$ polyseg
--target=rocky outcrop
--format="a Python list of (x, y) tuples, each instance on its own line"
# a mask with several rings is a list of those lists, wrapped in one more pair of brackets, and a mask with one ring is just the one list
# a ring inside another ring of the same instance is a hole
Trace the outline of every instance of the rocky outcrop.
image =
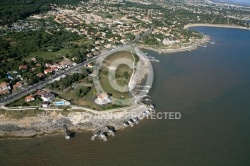
[(61, 113), (50, 112), (44, 116), (40, 115), (36, 117), (27, 117), (19, 120), (13, 119), (9, 119), (3, 116), (0, 117), (0, 137), (33, 137), (37, 135), (49, 134), (54, 133), (63, 132), (63, 125), (65, 124), (70, 131), (85, 130), (94, 131), (108, 125), (113, 126), (117, 129), (123, 128), (123, 121), (137, 116), (141, 116), (139, 115), (148, 108), (144, 105), (135, 104), (135, 105), (129, 108), (125, 108), (122, 110), (103, 112), (95, 113), (95, 114), (87, 112), (72, 112), (67, 116), (62, 116)]

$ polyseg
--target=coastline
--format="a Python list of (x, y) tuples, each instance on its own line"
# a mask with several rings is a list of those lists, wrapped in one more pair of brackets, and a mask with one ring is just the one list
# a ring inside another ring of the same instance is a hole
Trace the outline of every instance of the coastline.
[(154, 47), (147, 45), (143, 45), (145, 44), (138, 45), (139, 48), (146, 49), (154, 51), (161, 53), (173, 53), (178, 52), (189, 51), (197, 49), (198, 46), (201, 45), (208, 43), (210, 41), (210, 37), (206, 35), (203, 35), (205, 36), (201, 39), (195, 41), (191, 43), (187, 43), (186, 45), (181, 45), (177, 47), (179, 48), (172, 48), (161, 46), (163, 47), (155, 48)]
[[(154, 51), (161, 53), (171, 53), (187, 51), (195, 50), (200, 45), (206, 44), (206, 43), (210, 42), (210, 37), (206, 35), (204, 35), (204, 37), (186, 45), (185, 46), (181, 45), (180, 44), (179, 48), (172, 48), (161, 46), (157, 48), (147, 45), (142, 44), (137, 46), (140, 48), (145, 49), (146, 49)], [(194, 24), (188, 24), (184, 26), (184, 29), (187, 29), (193, 27), (212, 27), (229, 28), (233, 28), (237, 29), (250, 30), (250, 28), (243, 27), (234, 25), (216, 24), (211, 24), (198, 23)]]
[(117, 109), (113, 110), (109, 110), (105, 112), (91, 112), (88, 110), (77, 108), (72, 112), (71, 112), (66, 116), (62, 115), (60, 111), (50, 111), (44, 112), (37, 116), (33, 117), (27, 117), (20, 119), (13, 119), (7, 118), (4, 114), (0, 115), (0, 139), (11, 138), (31, 138), (37, 136), (58, 133), (64, 133), (63, 124), (67, 126), (69, 130), (73, 132), (82, 130), (89, 131), (95, 131), (99, 129), (108, 125), (115, 127), (116, 130), (124, 129), (123, 122), (129, 119), (134, 118), (134, 116), (142, 117), (143, 112), (148, 109), (146, 105), (142, 104), (134, 104), (134, 105), (124, 108)]
[(233, 25), (221, 24), (207, 24), (201, 23), (197, 23), (195, 24), (188, 24), (184, 26), (184, 29), (187, 29), (191, 27), (197, 27), (201, 26), (208, 27), (213, 27), (228, 28), (232, 28), (241, 29), (250, 30), (250, 28)]
[[(66, 115), (62, 115), (64, 109), (53, 109), (43, 110), (43, 112), (32, 117), (26, 117), (19, 119), (12, 119), (5, 116), (5, 114), (0, 114), (0, 139), (11, 138), (33, 138), (33, 137), (51, 134), (62, 133), (64, 132), (63, 125), (66, 125), (69, 130), (74, 132), (77, 131), (91, 131), (93, 132), (107, 126), (113, 126), (116, 130), (125, 129), (123, 122), (136, 117), (140, 119), (146, 118), (142, 116), (144, 111), (148, 109), (148, 105), (141, 103), (133, 103), (132, 105), (115, 109), (103, 111), (98, 111), (83, 107), (77, 106), (73, 106), (69, 109), (67, 109), (71, 111)], [(141, 65), (135, 70), (135, 74), (137, 77), (132, 78), (134, 86), (131, 90), (137, 85), (139, 85), (147, 73), (146, 66), (140, 58)], [(5, 106), (5, 110), (21, 111), (21, 108), (6, 108)], [(29, 109), (24, 107), (23, 109)]]
[[(134, 105), (124, 108), (114, 110), (110, 110), (103, 112), (92, 112), (88, 110), (79, 108), (74, 108), (77, 110), (74, 112), (70, 112), (68, 116), (64, 116), (59, 112), (54, 111), (50, 111), (46, 112), (46, 115), (39, 115), (35, 117), (27, 117), (20, 119), (10, 119), (4, 116), (4, 114), (0, 114), (0, 138), (31, 138), (37, 136), (49, 134), (59, 133), (63, 133), (63, 129), (62, 125), (66, 124), (70, 131), (76, 131), (83, 130), (90, 131), (94, 131), (96, 130), (105, 124), (112, 125), (117, 129), (124, 129), (123, 121), (128, 119), (127, 115), (129, 113), (132, 115), (140, 115), (147, 107), (146, 105), (134, 104)], [(168, 48), (170, 47), (162, 47), (158, 48), (146, 45), (139, 45), (136, 47), (152, 50), (161, 53), (172, 53), (184, 51), (189, 51), (194, 50), (198, 47), (209, 42), (211, 37), (204, 35), (205, 36), (201, 39), (196, 40), (191, 43), (181, 44), (176, 47)], [(202, 24), (189, 24), (184, 27), (186, 29), (191, 27), (200, 26), (218, 27), (233, 28), (247, 29), (248, 28), (234, 26), (224, 25)], [(115, 118), (115, 119), (104, 118), (96, 120), (97, 119), (93, 119), (93, 115), (102, 115), (110, 113), (111, 111), (113, 116), (119, 117), (119, 119)], [(138, 84), (142, 81), (137, 79), (136, 84)], [(147, 73), (145, 69), (143, 74)], [(80, 112), (76, 112), (76, 111), (80, 109)]]

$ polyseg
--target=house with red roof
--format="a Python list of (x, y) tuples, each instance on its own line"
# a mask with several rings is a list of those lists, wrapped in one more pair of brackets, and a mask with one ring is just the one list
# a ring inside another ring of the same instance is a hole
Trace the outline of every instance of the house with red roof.
[(0, 84), (0, 94), (5, 94), (10, 93), (9, 90), (11, 89), (8, 83), (4, 82), (3, 82), (1, 83)]
[(49, 69), (45, 69), (44, 72), (44, 74), (48, 74), (53, 72), (53, 69), (52, 71), (49, 67)]
[(13, 89), (18, 90), (19, 88), (23, 88), (21, 87), (23, 86), (21, 82), (17, 82), (17, 83), (13, 85)]
[(111, 102), (111, 101), (107, 93), (103, 93), (99, 95), (98, 96), (95, 101), (96, 104), (101, 105), (105, 105)]
[(19, 68), (19, 70), (25, 70), (29, 67), (26, 65), (20, 65)]
[(40, 78), (45, 76), (44, 75), (43, 73), (39, 73), (35, 75)]
[(26, 96), (25, 101), (28, 102), (36, 100), (35, 99), (33, 95), (28, 95), (30, 96)]

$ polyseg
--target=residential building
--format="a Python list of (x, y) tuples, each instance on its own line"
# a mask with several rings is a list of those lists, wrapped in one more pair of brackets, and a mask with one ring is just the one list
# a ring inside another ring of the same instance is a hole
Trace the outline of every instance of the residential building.
[(42, 100), (45, 102), (51, 102), (55, 97), (55, 95), (49, 92), (43, 92), (41, 95)]
[(109, 98), (108, 94), (104, 93), (103, 93), (99, 95), (98, 95), (97, 99), (95, 101), (96, 104), (101, 105), (105, 105), (111, 102), (110, 98)]
[(49, 103), (47, 102), (43, 102), (42, 105), (42, 107), (46, 108), (49, 107)]
[(25, 70), (29, 67), (26, 65), (21, 65), (20, 67), (19, 65), (19, 70)]
[(35, 75), (40, 78), (45, 76), (44, 75), (43, 73), (39, 73)]
[(35, 99), (33, 95), (28, 95), (30, 96), (26, 96), (25, 101), (28, 102), (36, 100)]
[(3, 82), (0, 84), (0, 94), (5, 94), (9, 93), (10, 88), (11, 89), (9, 85), (7, 84), (9, 83)]
[(53, 72), (53, 70), (49, 68), (50, 69), (45, 69), (44, 72), (44, 74), (48, 74)]
[(19, 88), (23, 88), (21, 87), (23, 86), (21, 82), (17, 82), (14, 86), (13, 84), (13, 89), (18, 90)]

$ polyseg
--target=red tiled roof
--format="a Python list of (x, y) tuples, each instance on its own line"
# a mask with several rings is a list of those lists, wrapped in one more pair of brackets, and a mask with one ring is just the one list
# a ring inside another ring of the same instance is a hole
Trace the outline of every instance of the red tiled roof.
[(27, 69), (28, 68), (27, 65), (23, 65), (19, 66), (19, 69)]
[(68, 61), (62, 61), (58, 64), (63, 65), (72, 65), (72, 62)]
[(7, 85), (7, 83), (6, 82), (2, 82), (0, 85), (0, 88), (6, 87)]
[(48, 69), (44, 70), (45, 75), (47, 73), (51, 73), (53, 71), (51, 69)]
[(38, 91), (34, 94), (36, 96), (40, 96), (44, 93), (40, 90), (36, 90)]
[(22, 83), (18, 82), (14, 85), (13, 86), (14, 89), (21, 87), (22, 87)]
[(34, 96), (32, 95), (28, 95), (30, 96), (26, 96), (25, 100), (28, 101), (34, 100)]
[(44, 75), (43, 73), (39, 73), (37, 74), (36, 75), (36, 76), (41, 77), (45, 76)]
[(107, 97), (109, 96), (105, 93), (101, 93), (103, 94), (97, 95), (99, 96), (97, 97), (102, 99)]

